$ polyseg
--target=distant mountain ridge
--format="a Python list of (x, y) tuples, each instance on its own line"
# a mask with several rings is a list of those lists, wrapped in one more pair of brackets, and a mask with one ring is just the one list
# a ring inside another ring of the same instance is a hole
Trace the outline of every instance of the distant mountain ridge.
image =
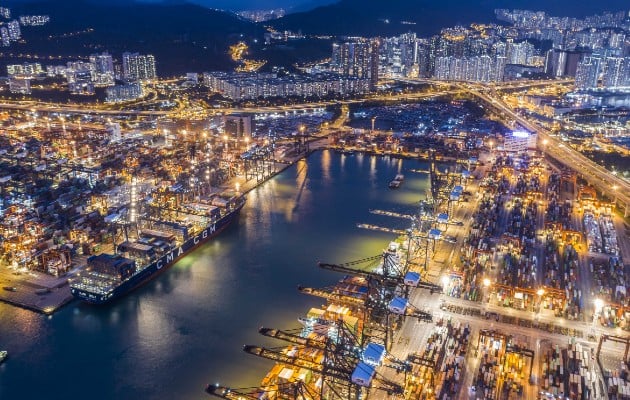
[(274, 26), (280, 29), (301, 30), (305, 33), (320, 34), (377, 36), (382, 35), (391, 35), (409, 31), (416, 32), (421, 35), (430, 35), (438, 32), (441, 28), (453, 26), (458, 24), (467, 25), (473, 22), (495, 22), (494, 9), (501, 8), (540, 10), (555, 16), (584, 17), (588, 15), (599, 14), (605, 11), (628, 11), (630, 7), (628, 0), (585, 1), (565, 0), (395, 0), (341, 0), (335, 4), (319, 7), (307, 12), (291, 14), (273, 22)]

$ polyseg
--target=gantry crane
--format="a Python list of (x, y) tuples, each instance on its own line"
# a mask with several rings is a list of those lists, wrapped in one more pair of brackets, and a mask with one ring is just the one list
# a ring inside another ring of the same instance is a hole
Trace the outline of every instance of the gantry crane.
[[(439, 292), (443, 289), (438, 285), (421, 280), (420, 275), (412, 272), (407, 272), (405, 267), (401, 266), (397, 256), (392, 251), (386, 250), (381, 256), (369, 257), (361, 260), (340, 264), (319, 263), (320, 267), (328, 270), (361, 276), (366, 279), (367, 288), (363, 306), (367, 321), (364, 322), (373, 340), (381, 341), (388, 351), (391, 346), (391, 340), (393, 335), (392, 326), (395, 321), (399, 321), (406, 317), (411, 317), (423, 321), (431, 321), (432, 317), (430, 313), (421, 310), (411, 305), (407, 300), (409, 287), (419, 287)], [(359, 305), (355, 299), (345, 299), (346, 296), (324, 290), (300, 290), (306, 294), (321, 295), (332, 301), (335, 297), (343, 296), (345, 301)], [(382, 259), (381, 267), (374, 271), (370, 271), (355, 267), (363, 264), (376, 261)]]
[[(389, 395), (401, 395), (404, 391), (402, 386), (384, 378), (377, 373), (374, 367), (364, 362), (361, 355), (363, 348), (359, 340), (350, 329), (341, 321), (337, 321), (327, 335), (315, 334), (308, 337), (304, 337), (296, 333), (266, 328), (262, 328), (258, 331), (265, 336), (286, 341), (294, 345), (288, 348), (266, 348), (257, 346), (245, 345), (244, 351), (253, 355), (309, 370), (321, 376), (322, 380), (321, 389), (321, 398), (325, 395), (345, 399), (359, 399), (364, 388), (369, 389), (385, 390)], [(391, 362), (390, 367), (407, 372), (411, 369), (408, 364), (389, 355), (385, 358)]]
[[(340, 264), (318, 263), (319, 267), (325, 269), (346, 274), (356, 275), (364, 277), (369, 280), (374, 280), (382, 283), (388, 286), (399, 286), (397, 285), (409, 286), (427, 289), (433, 292), (442, 292), (442, 287), (432, 283), (420, 280), (413, 283), (405, 279), (407, 272), (404, 267), (401, 267), (399, 262), (394, 259), (394, 254), (389, 251), (385, 251), (382, 255), (370, 257), (350, 262)], [(358, 265), (377, 260), (383, 259), (381, 271), (370, 271), (359, 268), (352, 268)]]
[(267, 178), (276, 172), (274, 157), (274, 143), (260, 147), (256, 145), (244, 153), (240, 157), (243, 162), (245, 176), (246, 180), (255, 179), (259, 182)]

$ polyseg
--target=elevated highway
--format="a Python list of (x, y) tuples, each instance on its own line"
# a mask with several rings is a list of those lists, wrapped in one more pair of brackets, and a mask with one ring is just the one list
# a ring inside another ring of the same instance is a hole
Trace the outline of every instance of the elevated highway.
[[(415, 83), (428, 83), (441, 89), (428, 92), (385, 94), (367, 95), (353, 99), (343, 100), (335, 100), (287, 105), (235, 107), (211, 109), (204, 110), (208, 115), (240, 113), (262, 113), (287, 112), (301, 110), (308, 110), (342, 104), (342, 105), (359, 104), (371, 101), (396, 102), (412, 101), (438, 97), (451, 94), (463, 93), (466, 88), (460, 83), (447, 82), (424, 79), (401, 79), (400, 82)], [(69, 105), (61, 103), (51, 103), (31, 100), (23, 101), (5, 101), (0, 102), (0, 110), (14, 110), (33, 111), (45, 113), (59, 113), (113, 116), (121, 115), (155, 117), (177, 117), (177, 114), (185, 110), (180, 109), (174, 110), (136, 110), (130, 109), (114, 110), (105, 106), (92, 104), (78, 105)], [(554, 84), (561, 84), (565, 81), (529, 81), (527, 82), (494, 84), (492, 87), (497, 90), (510, 89), (521, 89), (531, 87), (548, 86)]]
[(576, 150), (567, 145), (561, 140), (552, 134), (546, 129), (532, 122), (515, 112), (499, 98), (493, 96), (482, 89), (482, 87), (477, 86), (466, 90), (472, 95), (516, 122), (526, 129), (538, 135), (537, 147), (548, 156), (555, 159), (578, 173), (590, 184), (602, 193), (614, 200), (615, 203), (623, 208), (626, 218), (630, 213), (630, 183), (622, 179), (598, 164), (589, 159)]

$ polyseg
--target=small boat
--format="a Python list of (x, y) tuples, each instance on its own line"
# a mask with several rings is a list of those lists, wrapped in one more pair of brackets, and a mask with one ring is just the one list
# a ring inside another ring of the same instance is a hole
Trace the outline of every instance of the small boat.
[(8, 352), (3, 350), (4, 351), (0, 351), (0, 364), (7, 358), (8, 354)]
[(395, 189), (399, 188), (402, 183), (402, 182), (404, 179), (404, 175), (400, 174), (397, 174), (394, 179), (395, 180), (390, 181), (389, 186), (389, 188)]
[(18, 288), (9, 286), (4, 286), (3, 289), (7, 291), (9, 291), (16, 292)]
[(400, 187), (400, 181), (394, 180), (390, 182), (388, 186), (392, 189), (396, 189)]

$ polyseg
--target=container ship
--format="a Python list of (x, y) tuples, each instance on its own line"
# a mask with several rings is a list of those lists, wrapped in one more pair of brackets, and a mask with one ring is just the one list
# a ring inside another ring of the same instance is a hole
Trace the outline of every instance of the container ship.
[(197, 247), (213, 238), (226, 228), (237, 218), (246, 200), (244, 196), (237, 194), (217, 194), (202, 198), (198, 196), (187, 200), (187, 193), (179, 187), (158, 189), (152, 192), (142, 204), (143, 212), (129, 218), (129, 212), (126, 219), (119, 214), (107, 215), (106, 221), (122, 228), (125, 241), (116, 245), (116, 233), (114, 237), (115, 254), (103, 254), (91, 256), (87, 260), (87, 266), (76, 276), (69, 280), (72, 295), (81, 300), (95, 304), (103, 304), (117, 299), (156, 276)]

